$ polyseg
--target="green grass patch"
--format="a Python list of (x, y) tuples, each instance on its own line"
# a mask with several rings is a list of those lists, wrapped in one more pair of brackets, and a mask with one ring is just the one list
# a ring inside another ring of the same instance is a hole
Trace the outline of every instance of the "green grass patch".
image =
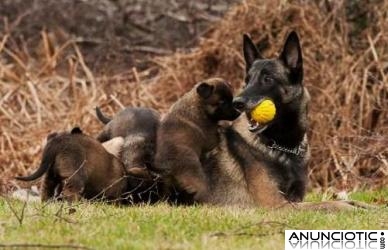
[[(46, 204), (28, 203), (25, 208), (23, 218), (18, 220), (22, 213), (24, 202), (0, 198), (0, 244), (28, 244), (84, 246), (93, 249), (280, 249), (284, 248), (284, 229), (383, 229), (388, 227), (388, 212), (386, 208), (374, 210), (363, 210), (340, 212), (304, 211), (273, 211), (261, 209), (247, 209), (210, 207), (206, 206), (174, 207), (164, 204), (152, 206), (119, 207), (110, 205), (82, 203), (71, 206), (61, 203)], [(351, 193), (351, 198), (367, 202), (383, 199), (388, 196), (388, 189), (377, 191)], [(317, 200), (324, 199), (320, 195), (310, 194), (307, 200)]]

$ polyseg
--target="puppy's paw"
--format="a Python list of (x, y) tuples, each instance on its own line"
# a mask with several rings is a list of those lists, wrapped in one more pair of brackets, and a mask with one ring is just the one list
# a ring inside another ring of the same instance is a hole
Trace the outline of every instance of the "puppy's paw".
[(128, 175), (138, 178), (148, 180), (156, 180), (160, 178), (160, 176), (152, 172), (146, 167), (140, 167), (137, 166), (129, 168), (127, 170)]

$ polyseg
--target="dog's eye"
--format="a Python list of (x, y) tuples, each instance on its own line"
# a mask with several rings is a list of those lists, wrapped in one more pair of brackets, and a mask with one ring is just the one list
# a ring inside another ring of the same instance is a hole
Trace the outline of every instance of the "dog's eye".
[(264, 76), (262, 80), (263, 83), (267, 85), (269, 85), (273, 84), (274, 80), (272, 77), (268, 76)]

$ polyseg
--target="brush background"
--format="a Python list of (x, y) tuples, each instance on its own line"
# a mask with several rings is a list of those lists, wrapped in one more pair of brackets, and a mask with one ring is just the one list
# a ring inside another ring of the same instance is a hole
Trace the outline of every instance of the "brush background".
[(300, 36), (304, 55), (305, 83), (312, 96), (310, 107), (310, 143), (312, 147), (312, 159), (309, 166), (310, 188), (322, 190), (351, 190), (363, 188), (377, 188), (388, 184), (388, 11), (388, 0), (348, 0), (278, 1), (252, 0), (150, 1), (130, 0), (108, 1), (2, 0), (0, 4), (0, 141), (0, 189), (3, 193), (23, 183), (15, 183), (12, 176), (27, 174), (39, 165), (44, 140), (48, 133), (79, 125), (87, 134), (96, 135), (102, 126), (94, 116), (94, 107), (99, 104), (105, 113), (112, 115), (124, 106), (149, 106), (165, 112), (172, 103), (201, 79), (212, 76), (227, 78), (238, 90), (244, 78), (244, 64), (242, 56), (242, 33), (249, 33), (265, 56), (277, 56), (288, 31), (296, 30)]

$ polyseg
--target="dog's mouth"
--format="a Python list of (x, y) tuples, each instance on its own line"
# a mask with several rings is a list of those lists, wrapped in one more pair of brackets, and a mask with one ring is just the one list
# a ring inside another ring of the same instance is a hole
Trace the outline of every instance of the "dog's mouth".
[(263, 101), (267, 99), (265, 98), (264, 98), (259, 101), (245, 112), (248, 120), (248, 130), (253, 133), (261, 133), (268, 128), (268, 126), (273, 122), (267, 122), (265, 123), (259, 122), (253, 119), (251, 114), (255, 107), (261, 103)]
[(262, 124), (252, 119), (249, 112), (248, 114), (247, 112), (248, 124), (249, 122), (248, 130), (253, 133), (253, 132), (258, 133), (260, 133), (264, 131), (268, 127), (268, 123), (266, 124)]

